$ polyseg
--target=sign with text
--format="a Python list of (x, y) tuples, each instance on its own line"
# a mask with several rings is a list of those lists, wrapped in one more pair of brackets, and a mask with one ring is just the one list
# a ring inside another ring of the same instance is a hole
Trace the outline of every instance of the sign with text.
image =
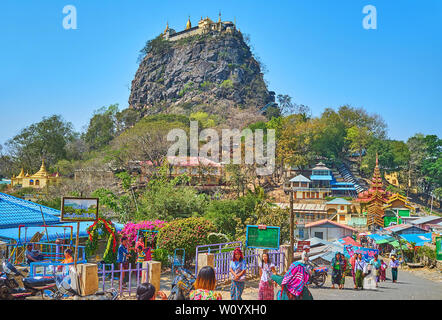
[(310, 247), (310, 241), (298, 241), (297, 243), (297, 247), (296, 252), (302, 252), (303, 250), (303, 248), (306, 244), (306, 246)]
[(98, 218), (98, 208), (99, 198), (79, 198), (63, 197), (62, 200), (61, 217), (61, 221), (76, 222), (96, 221)]
[(246, 242), (246, 247), (250, 248), (271, 249), (279, 249), (280, 235), (280, 228), (271, 226), (263, 226), (247, 225)]
[(442, 237), (436, 237), (436, 254), (437, 260), (442, 261)]
[(375, 249), (368, 248), (350, 245), (345, 245), (344, 248), (344, 255), (348, 258), (357, 253), (357, 254), (361, 253), (362, 257), (365, 261), (369, 261), (373, 258), (375, 254), (379, 254), (379, 250)]

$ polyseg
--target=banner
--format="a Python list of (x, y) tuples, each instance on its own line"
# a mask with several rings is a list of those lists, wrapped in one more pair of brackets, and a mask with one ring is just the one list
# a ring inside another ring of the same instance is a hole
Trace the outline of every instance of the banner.
[(379, 254), (379, 250), (375, 249), (361, 247), (350, 245), (345, 245), (344, 248), (344, 255), (348, 258), (357, 253), (357, 254), (361, 253), (362, 257), (365, 261), (369, 261), (373, 258), (375, 254)]

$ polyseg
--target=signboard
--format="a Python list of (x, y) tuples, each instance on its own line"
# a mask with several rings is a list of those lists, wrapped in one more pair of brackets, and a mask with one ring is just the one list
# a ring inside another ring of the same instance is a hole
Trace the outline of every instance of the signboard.
[(436, 237), (436, 259), (441, 261), (442, 259), (442, 237), (438, 236), (440, 237)]
[(373, 258), (375, 254), (379, 254), (379, 250), (375, 249), (368, 248), (350, 245), (345, 245), (344, 248), (344, 255), (348, 258), (357, 253), (357, 254), (361, 253), (362, 257), (365, 261), (369, 261)]
[(279, 249), (280, 237), (280, 228), (271, 226), (262, 226), (248, 225), (246, 231), (247, 231), (246, 236), (246, 247), (250, 248), (271, 249)]
[(61, 207), (61, 221), (74, 222), (79, 222), (94, 221), (98, 220), (98, 208), (99, 198), (79, 198), (63, 197)]
[(301, 252), (303, 251), (303, 247), (306, 245), (310, 247), (310, 241), (298, 241), (297, 243), (297, 247), (296, 252)]

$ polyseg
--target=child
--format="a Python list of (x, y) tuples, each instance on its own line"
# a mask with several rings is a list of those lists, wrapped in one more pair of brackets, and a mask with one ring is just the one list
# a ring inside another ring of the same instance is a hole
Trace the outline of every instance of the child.
[(137, 267), (142, 268), (142, 265), (145, 260), (146, 256), (146, 253), (144, 251), (142, 246), (140, 245), (136, 248), (137, 252), (137, 257), (136, 264), (137, 262)]
[(275, 266), (269, 259), (268, 253), (263, 253), (262, 257), (261, 266), (259, 267), (259, 271), (261, 279), (260, 279), (258, 296), (259, 300), (274, 300), (274, 285), (271, 279), (272, 274), (276, 274)]

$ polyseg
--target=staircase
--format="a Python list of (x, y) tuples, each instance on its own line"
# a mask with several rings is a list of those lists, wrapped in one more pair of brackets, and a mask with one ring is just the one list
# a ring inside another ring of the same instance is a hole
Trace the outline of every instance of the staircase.
[(344, 163), (341, 164), (337, 166), (340, 175), (344, 180), (344, 181), (349, 183), (353, 183), (358, 194), (366, 190), (366, 188), (364, 184), (360, 183), (358, 179), (356, 179), (353, 173), (349, 170), (348, 166)]

